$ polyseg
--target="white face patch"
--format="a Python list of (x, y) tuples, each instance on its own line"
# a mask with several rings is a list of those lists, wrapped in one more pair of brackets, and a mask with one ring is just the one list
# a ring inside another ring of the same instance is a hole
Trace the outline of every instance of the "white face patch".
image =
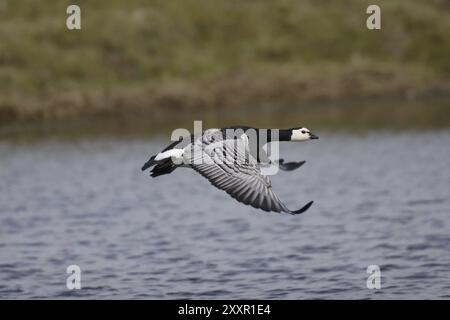
[(309, 129), (305, 128), (302, 128), (298, 129), (292, 130), (291, 141), (302, 141), (309, 140), (310, 138), (310, 133)]

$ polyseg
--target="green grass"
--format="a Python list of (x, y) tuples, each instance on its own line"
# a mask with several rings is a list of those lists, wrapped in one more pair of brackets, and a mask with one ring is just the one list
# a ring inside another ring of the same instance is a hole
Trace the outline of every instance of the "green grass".
[[(246, 111), (259, 107), (282, 108), (299, 106), (322, 101), (344, 101), (355, 98), (447, 96), (450, 92), (450, 5), (447, 1), (399, 0), (368, 1), (362, 0), (278, 0), (268, 1), (246, 0), (189, 0), (121, 1), (115, 0), (77, 1), (82, 11), (82, 31), (68, 31), (65, 26), (66, 7), (74, 1), (2, 0), (0, 4), (0, 126), (8, 126), (16, 122), (75, 118), (103, 114), (123, 119), (131, 113), (140, 116), (144, 113), (155, 122), (162, 113), (209, 110), (222, 112), (236, 108)], [(369, 4), (379, 4), (382, 10), (382, 31), (370, 31), (365, 27), (366, 9)]]

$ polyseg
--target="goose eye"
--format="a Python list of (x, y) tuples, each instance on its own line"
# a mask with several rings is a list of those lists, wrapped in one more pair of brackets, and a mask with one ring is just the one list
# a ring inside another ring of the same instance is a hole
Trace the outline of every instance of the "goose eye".
[(307, 132), (304, 130), (302, 130), (301, 133), (304, 134)]

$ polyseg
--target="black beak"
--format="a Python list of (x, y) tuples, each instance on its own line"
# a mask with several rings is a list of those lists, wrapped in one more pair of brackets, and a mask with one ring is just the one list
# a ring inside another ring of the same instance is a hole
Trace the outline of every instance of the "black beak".
[(311, 133), (310, 134), (310, 139), (319, 139), (319, 137)]

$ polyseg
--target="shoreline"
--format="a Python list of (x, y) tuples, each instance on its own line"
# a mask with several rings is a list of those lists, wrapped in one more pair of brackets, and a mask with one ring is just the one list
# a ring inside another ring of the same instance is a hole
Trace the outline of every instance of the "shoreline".
[[(258, 121), (265, 118), (285, 120), (287, 114), (322, 125), (340, 125), (353, 124), (345, 117), (366, 112), (378, 119), (371, 121), (361, 116), (352, 122), (362, 120), (370, 126), (379, 126), (385, 123), (390, 126), (395, 122), (405, 126), (407, 121), (420, 122), (420, 108), (425, 108), (422, 112), (426, 122), (449, 125), (444, 119), (431, 120), (437, 110), (428, 115), (427, 104), (450, 105), (450, 78), (436, 75), (428, 70), (411, 66), (373, 63), (356, 63), (307, 66), (266, 66), (241, 68), (198, 79), (178, 78), (135, 84), (108, 86), (97, 84), (92, 86), (67, 89), (57, 88), (28, 92), (24, 90), (3, 92), (0, 96), (0, 135), (16, 126), (39, 126), (57, 123), (104, 121), (112, 123), (125, 123), (141, 122), (143, 117), (150, 118), (150, 123), (170, 123), (172, 118), (178, 118), (194, 120), (202, 117), (217, 119), (218, 124), (228, 121)], [(388, 104), (396, 108), (389, 111), (396, 116), (392, 120), (369, 107)], [(444, 107), (440, 109), (444, 116), (448, 114)], [(405, 117), (405, 123), (401, 123), (400, 117)], [(364, 109), (358, 110), (358, 103)], [(353, 108), (349, 114), (347, 108)], [(413, 106), (408, 111), (407, 105)], [(397, 104), (402, 106), (397, 110)]]
[(326, 101), (303, 104), (299, 104), (294, 107), (260, 108), (241, 108), (235, 109), (236, 113), (228, 113), (224, 110), (194, 111), (187, 114), (174, 111), (167, 111), (156, 116), (151, 110), (128, 114), (101, 114), (77, 116), (72, 118), (50, 119), (39, 121), (30, 120), (0, 125), (0, 141), (31, 141), (51, 138), (66, 139), (74, 139), (87, 138), (92, 139), (108, 137), (125, 138), (147, 138), (161, 134), (168, 135), (175, 128), (185, 128), (191, 131), (194, 120), (202, 120), (205, 127), (219, 127), (234, 124), (244, 124), (262, 128), (279, 127), (294, 127), (300, 125), (308, 126), (316, 130), (364, 132), (378, 130), (390, 130), (397, 131), (443, 129), (450, 128), (450, 96), (442, 96), (411, 101), (398, 97), (386, 97), (374, 99), (353, 99), (345, 101)]

